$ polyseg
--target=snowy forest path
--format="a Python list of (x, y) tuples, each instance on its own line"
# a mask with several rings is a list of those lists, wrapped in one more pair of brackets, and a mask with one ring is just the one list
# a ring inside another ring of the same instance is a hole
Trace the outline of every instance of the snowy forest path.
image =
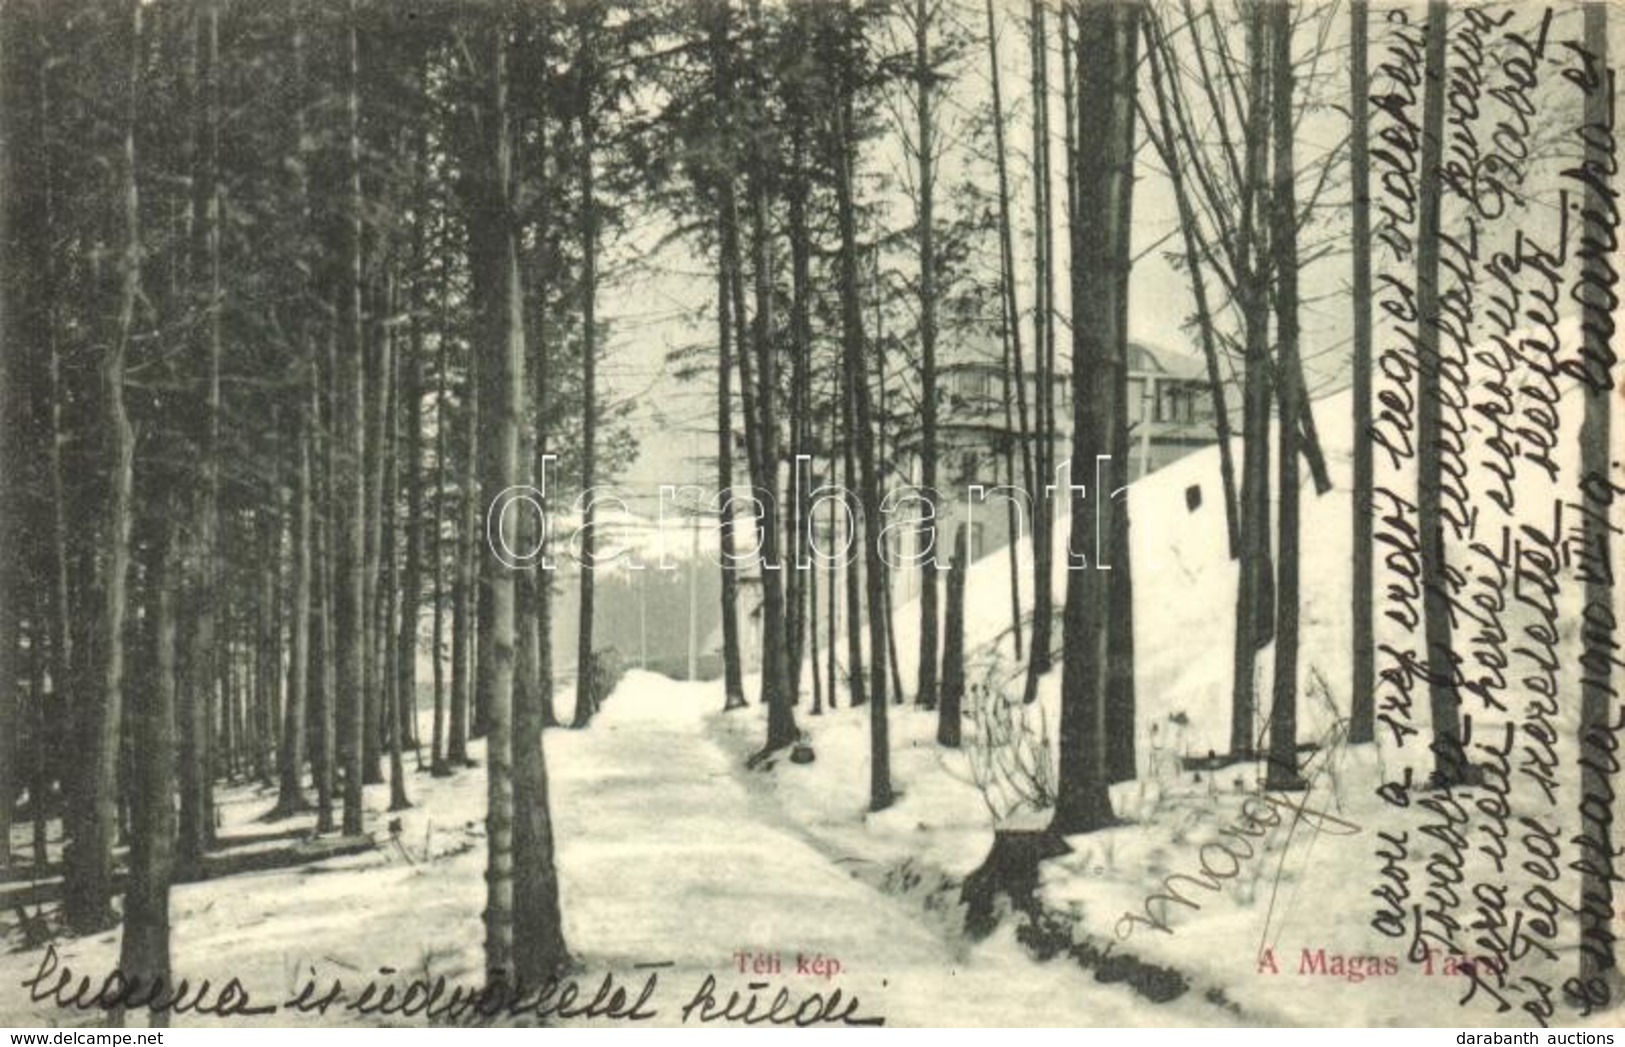
[[(659, 976), (656, 1024), (683, 1025), (683, 1009), (712, 977), (717, 1006), (761, 983), (759, 1013), (783, 987), (794, 1005), (816, 993), (860, 999), (856, 1013), (904, 1026), (1137, 1025), (1153, 1020), (1200, 1026), (1229, 1019), (1197, 998), (1154, 1005), (1120, 985), (1103, 985), (1071, 963), (1033, 961), (1006, 925), (984, 942), (971, 944), (909, 898), (882, 891), (848, 854), (789, 816), (769, 788), (777, 771), (751, 771), (706, 725), (722, 706), (720, 683), (681, 683), (633, 671), (586, 730), (551, 729), (546, 735), (566, 938), (580, 965), (575, 975), (588, 999), (607, 971), (635, 992), (654, 963)], [(445, 779), (412, 775), (413, 809), (388, 813), (388, 786), (368, 787), (368, 826), (400, 825), (394, 841), (380, 831), (380, 849), (314, 864), (176, 886), (172, 896), (175, 971), (182, 977), (236, 975), (258, 1004), (284, 1001), (311, 977), (325, 987), (336, 977), (351, 994), (369, 982), (442, 975), (456, 985), (479, 984), (484, 859), (484, 742), (470, 746), (477, 766)], [(0, 1025), (93, 1024), (102, 1016), (27, 1001), (16, 988), (39, 970), (45, 954), (0, 936), (0, 985), (9, 986)], [(99, 980), (118, 963), (118, 932), (56, 940), (56, 963)], [(221, 792), (230, 825), (246, 826), (275, 799), (265, 788), (243, 782)], [(339, 1006), (320, 1018), (280, 1010), (255, 1024), (377, 1024)], [(231, 1024), (190, 1015), (176, 1024)]]
[[(696, 985), (710, 972), (725, 990), (760, 981), (788, 988), (796, 999), (837, 988), (862, 1000), (861, 1011), (899, 1025), (985, 1026), (1029, 1022), (1038, 1014), (1054, 1025), (1136, 1025), (1149, 1019), (1222, 1021), (1199, 1000), (1155, 1006), (1122, 986), (1103, 985), (1072, 964), (1033, 962), (1007, 930), (974, 947), (943, 929), (916, 907), (857, 878), (833, 851), (783, 817), (774, 801), (755, 788), (734, 754), (705, 732), (704, 719), (722, 707), (720, 688), (714, 683), (681, 683), (642, 673), (629, 675), (588, 730), (562, 739), (556, 763), (567, 937), (607, 966), (673, 960), (675, 985)], [(839, 973), (827, 978), (797, 965), (817, 957), (839, 961)]]
[[(950, 961), (936, 936), (832, 862), (791, 826), (770, 819), (768, 806), (737, 780), (731, 756), (706, 736), (702, 719), (721, 703), (716, 687), (633, 673), (611, 697), (588, 730), (557, 739), (559, 756), (554, 760), (567, 937), (607, 966), (668, 960), (742, 989), (753, 979), (783, 984), (799, 995), (838, 988), (865, 1001), (864, 1011), (902, 1020), (892, 1005), (915, 972), (937, 989)], [(834, 978), (798, 972), (798, 959), (834, 959), (841, 967)]]

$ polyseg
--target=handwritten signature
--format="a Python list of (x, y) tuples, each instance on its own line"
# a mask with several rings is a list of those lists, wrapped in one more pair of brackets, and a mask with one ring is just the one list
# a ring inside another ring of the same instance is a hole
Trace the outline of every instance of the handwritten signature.
[[(535, 989), (499, 982), (479, 987), (449, 984), (445, 976), (417, 978), (403, 984), (377, 979), (351, 987), (334, 978), (324, 990), (313, 977), (281, 1002), (258, 1003), (240, 978), (230, 977), (217, 987), (212, 981), (145, 979), (114, 969), (97, 983), (91, 975), (80, 975), (62, 961), (53, 945), (48, 945), (34, 974), (20, 983), (33, 1003), (47, 1001), (59, 1008), (84, 1012), (148, 1009), (167, 1014), (252, 1019), (283, 1012), (324, 1016), (334, 1011), (368, 1017), (420, 1018), (431, 1024), (468, 1024), (517, 1019), (594, 1020), (637, 1023), (659, 1020), (660, 970), (648, 970), (637, 989), (619, 983), (613, 973), (605, 973), (591, 995), (574, 979), (553, 977)], [(886, 1023), (884, 1017), (860, 1014), (860, 999), (839, 989), (799, 996), (766, 980), (751, 980), (742, 987), (724, 986), (709, 972), (676, 1011), (682, 1024), (726, 1023), (807, 1027), (815, 1025), (877, 1026)], [(669, 964), (642, 965), (659, 969)]]

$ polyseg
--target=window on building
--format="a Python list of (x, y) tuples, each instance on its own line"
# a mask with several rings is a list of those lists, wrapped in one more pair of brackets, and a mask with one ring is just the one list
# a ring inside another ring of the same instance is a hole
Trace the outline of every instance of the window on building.
[(1211, 423), (1214, 419), (1212, 399), (1207, 389), (1203, 388), (1193, 389), (1193, 420), (1198, 422)]
[(1176, 424), (1192, 422), (1194, 417), (1194, 402), (1190, 388), (1184, 385), (1170, 382), (1162, 385), (1159, 394), (1156, 421)]
[(1145, 406), (1146, 384), (1144, 378), (1132, 377), (1127, 382), (1127, 405), (1128, 418), (1131, 423), (1142, 421), (1145, 414)]
[(960, 373), (958, 385), (962, 394), (969, 399), (985, 399), (989, 396), (990, 382), (989, 375), (985, 372), (974, 368)]

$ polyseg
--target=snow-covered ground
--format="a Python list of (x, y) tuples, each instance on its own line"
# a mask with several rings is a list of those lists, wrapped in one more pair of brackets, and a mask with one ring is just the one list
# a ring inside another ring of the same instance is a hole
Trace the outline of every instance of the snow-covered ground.
[[(1410, 953), (1411, 938), (1389, 939), (1374, 928), (1386, 859), (1396, 849), (1377, 833), (1408, 834), (1408, 855), (1393, 862), (1409, 878), (1407, 906), (1430, 907), (1430, 876), (1452, 876), (1439, 826), (1449, 805), (1418, 791), (1403, 811), (1378, 798), (1376, 787), (1413, 771), (1419, 784), (1432, 766), (1425, 684), (1418, 682), (1411, 714), (1422, 739), (1352, 747), (1339, 742), (1351, 690), (1351, 401), (1343, 394), (1317, 402), (1314, 413), (1334, 488), (1318, 496), (1304, 475), (1298, 738), (1323, 744), (1304, 769), (1312, 790), (1289, 798), (1304, 814), (1259, 799), (1262, 765), (1234, 765), (1212, 774), (1181, 771), (1178, 758), (1228, 750), (1236, 567), (1228, 558), (1215, 448), (1193, 454), (1132, 485), (1139, 779), (1113, 788), (1113, 808), (1125, 826), (1068, 840), (1073, 851), (1042, 863), (1038, 891), (1046, 947), (1070, 943), (1087, 955), (1106, 948), (1182, 974), (1195, 997), (1212, 995), (1236, 1006), (1247, 1023), (1326, 1025), (1528, 1025), (1520, 1006), (1540, 997), (1528, 974), (1551, 986), (1556, 1025), (1574, 1021), (1560, 988), (1578, 965), (1578, 929), (1570, 907), (1551, 925), (1552, 960), (1533, 947), (1508, 975), (1510, 1010), (1500, 1012), (1487, 991), (1458, 1007), (1472, 987), (1455, 958)], [(1042, 826), (1050, 813), (1042, 804), (1011, 802), (1031, 773), (987, 777), (987, 746), (969, 720), (966, 753), (945, 752), (934, 744), (934, 715), (908, 707), (891, 709), (892, 775), (900, 800), (884, 813), (868, 814), (867, 711), (845, 709), (813, 719), (804, 704), (797, 718), (818, 758), (809, 765), (780, 764), (767, 779), (783, 816), (870, 869), (869, 878), (951, 923), (958, 882), (986, 856), (995, 829)], [(1528, 778), (1512, 770), (1511, 855), (1503, 870), (1493, 865), (1487, 790), (1461, 792), (1464, 871), (1457, 938), (1469, 956), (1482, 955), (1489, 928), (1474, 882), (1507, 898), (1506, 920), (1522, 920), (1525, 938), (1543, 942), (1536, 871), (1520, 863), (1524, 847), (1541, 844), (1518, 819), (1532, 815), (1566, 841), (1565, 862), (1576, 858), (1579, 587), (1566, 563), (1556, 623), (1560, 710), (1551, 720), (1562, 754), (1556, 805), (1545, 804)], [(970, 566), (965, 628), (972, 678), (1009, 697), (1021, 691), (1009, 659), (1008, 558), (1000, 549)], [(1513, 486), (1519, 511), (1501, 515), (1487, 499), (1487, 426), (1467, 435), (1470, 496), (1479, 509), (1477, 540), (1494, 545), (1503, 526), (1551, 529), (1553, 501), (1566, 497), (1527, 461)], [(1523, 718), (1531, 691), (1520, 687), (1525, 628), (1540, 621), (1532, 605), (1519, 605), (1509, 580), (1502, 624), (1511, 638), (1507, 715), (1496, 715), (1469, 697), (1474, 743), (1499, 747), (1509, 717)], [(1060, 670), (1045, 678), (1036, 705), (1013, 712), (1025, 725), (1027, 766), (1056, 759)], [(1577, 474), (1578, 397), (1562, 400), (1555, 460), (1570, 485)], [(918, 631), (918, 607), (900, 602), (893, 625), (905, 685), (913, 680)], [(761, 724), (738, 714), (713, 723), (741, 757), (759, 743)], [(1263, 650), (1257, 665), (1259, 712), (1253, 736), (1264, 738), (1272, 650)], [(1540, 739), (1521, 730), (1510, 764), (1527, 768), (1539, 756)], [(1415, 497), (1415, 475), (1382, 470), (1378, 480)], [(1570, 868), (1556, 888), (1562, 906), (1578, 901), (1578, 877)], [(1057, 537), (1055, 597), (1065, 598), (1064, 527)], [(1464, 617), (1457, 624), (1457, 651), (1467, 651), (1479, 624)], [(1378, 641), (1415, 646), (1387, 622), (1379, 622)], [(1168, 1020), (1168, 1013), (1142, 999), (1143, 1021)], [(1472, 580), (1471, 561), (1453, 544), (1452, 562)], [(1026, 593), (1031, 547), (1017, 546)], [(1146, 900), (1171, 888), (1190, 903)], [(1378, 554), (1379, 588), (1394, 580)], [(1201, 488), (1200, 508), (1187, 509), (1190, 487)], [(1620, 1010), (1591, 1020), (1618, 1025)]]
[[(1112, 789), (1121, 827), (1068, 840), (1071, 850), (1040, 865), (1032, 915), (1008, 912), (984, 939), (966, 937), (962, 883), (987, 857), (997, 829), (1043, 826), (1048, 814), (1036, 783), (1052, 782), (1061, 672), (1045, 678), (1036, 705), (1016, 710), (1029, 772), (989, 774), (984, 729), (993, 693), (1020, 693), (1008, 656), (1008, 562), (1002, 549), (970, 567), (966, 641), (979, 690), (960, 752), (936, 746), (934, 714), (908, 706), (890, 708), (894, 805), (870, 814), (868, 710), (839, 706), (814, 718), (805, 697), (796, 715), (815, 759), (745, 769), (764, 733), (760, 706), (724, 714), (720, 683), (677, 683), (649, 673), (629, 672), (588, 730), (547, 732), (567, 939), (589, 993), (607, 971), (634, 988), (656, 971), (658, 1021), (675, 1025), (709, 974), (720, 1002), (752, 983), (861, 1000), (857, 1013), (907, 1025), (1529, 1024), (1519, 1011), (1500, 1014), (1483, 998), (1456, 1006), (1469, 984), (1440, 956), (1420, 960), (1374, 930), (1384, 830), (1409, 832), (1410, 904), (1425, 904), (1426, 862), (1443, 844), (1423, 833), (1425, 795), (1400, 812), (1375, 796), (1376, 784), (1429, 764), (1423, 745), (1344, 747), (1335, 732), (1349, 705), (1350, 432), (1347, 396), (1315, 405), (1334, 490), (1304, 494), (1299, 739), (1324, 743), (1306, 768), (1312, 790), (1274, 804), (1260, 798), (1256, 764), (1198, 773), (1182, 770), (1178, 757), (1228, 749), (1235, 566), (1227, 559), (1214, 449), (1193, 454), (1132, 486), (1139, 778)], [(485, 780), (478, 767), (443, 780), (412, 774), (413, 810), (390, 816), (387, 786), (368, 788), (369, 823), (385, 842), (379, 851), (310, 867), (177, 887), (172, 902), (176, 972), (191, 979), (238, 976), (259, 1000), (280, 1000), (302, 983), (439, 976), (470, 986), (481, 981)], [(44, 1024), (85, 1019), (28, 1002), (16, 988), (42, 958), (8, 929), (0, 939), (0, 1023)], [(116, 964), (117, 934), (57, 942), (61, 963), (97, 976)], [(225, 832), (247, 832), (275, 798), (249, 785), (224, 789)], [(1576, 963), (1574, 921), (1566, 913), (1556, 924), (1557, 960), (1519, 966), (1557, 985)], [(1476, 851), (1468, 856), (1470, 881), (1500, 881), (1517, 916), (1533, 877), (1514, 862), (1497, 878)], [(1561, 695), (1576, 695), (1574, 585), (1560, 601)], [(904, 681), (913, 681), (918, 610), (900, 601), (894, 622)], [(1565, 840), (1579, 832), (1570, 750), (1559, 805), (1549, 813)], [(1183, 990), (1164, 994), (1124, 984), (1123, 963), (1163, 973)], [(1526, 468), (1519, 504), (1551, 505), (1551, 495)], [(1572, 476), (1574, 411), (1566, 411), (1560, 458)], [(1554, 729), (1572, 740), (1577, 702), (1565, 700)], [(1478, 738), (1499, 739), (1502, 720), (1476, 714)], [(1269, 694), (1270, 651), (1260, 653), (1259, 694)], [(1504, 622), (1515, 637), (1529, 615), (1513, 606)], [(1146, 901), (1173, 886), (1189, 903)], [(797, 959), (820, 958), (819, 973), (797, 973)], [(1415, 725), (1427, 730), (1426, 702), (1418, 691)], [(1512, 817), (1532, 812), (1525, 783)], [(1477, 916), (1471, 899), (1457, 912), (1464, 926)], [(1201, 485), (1201, 507), (1187, 509), (1190, 486)], [(1064, 596), (1066, 573), (1057, 557), (1056, 597)], [(363, 1020), (334, 1010), (325, 1021)]]
[[(1289, 800), (1310, 812), (1294, 829), (1292, 812), (1252, 801), (1254, 768), (1242, 765), (1214, 774), (1165, 772), (1113, 788), (1114, 809), (1127, 825), (1067, 841), (1074, 850), (1040, 865), (1038, 898), (1061, 942), (1126, 955), (1182, 978), (1189, 986), (1173, 1005), (1135, 995), (1130, 1024), (1182, 1024), (1227, 1019), (1251, 1025), (1502, 1025), (1527, 1023), (1480, 1006), (1457, 1008), (1466, 981), (1446, 975), (1442, 957), (1429, 967), (1405, 961), (1403, 945), (1381, 939), (1368, 927), (1376, 827), (1393, 820), (1369, 789), (1375, 755), (1369, 746), (1343, 750), (1308, 766), (1314, 789)], [(810, 765), (779, 760), (771, 772), (756, 775), (784, 818), (852, 865), (856, 876), (913, 902), (919, 914), (951, 932), (965, 927), (960, 885), (988, 854), (996, 824), (972, 779), (968, 756), (935, 745), (935, 713), (896, 705), (890, 709), (895, 805), (879, 814), (868, 813), (867, 709), (861, 708), (799, 719), (817, 756)], [(1229, 861), (1202, 846), (1226, 838), (1237, 853), (1247, 852), (1221, 831), (1245, 826), (1244, 809), (1269, 828), (1250, 844), (1255, 853), (1212, 893), (1187, 881), (1182, 892), (1201, 908), (1157, 904), (1151, 911), (1169, 924), (1171, 933), (1135, 926), (1126, 942), (1117, 937), (1125, 914), (1146, 915), (1146, 900), (1171, 873), (1201, 878), (1203, 857), (1218, 873), (1229, 872)], [(762, 723), (753, 713), (715, 714), (711, 727), (742, 758), (761, 742)], [(982, 949), (1013, 949), (1029, 921), (999, 903), (1006, 917)], [(1047, 812), (1004, 821), (1009, 825), (1041, 824)], [(1388, 974), (1367, 958), (1398, 957)], [(1038, 969), (1080, 969), (1059, 957)]]
[[(677, 1024), (709, 974), (716, 978), (716, 1001), (756, 980), (772, 983), (761, 1008), (782, 985), (797, 1003), (813, 993), (859, 998), (858, 1014), (905, 1025), (1135, 1024), (1147, 1015), (1126, 989), (1098, 985), (1076, 967), (1038, 967), (1006, 936), (973, 946), (853, 871), (864, 855), (847, 852), (787, 816), (768, 789), (776, 776), (745, 771), (735, 752), (709, 735), (705, 721), (721, 707), (720, 685), (676, 683), (652, 674), (630, 672), (587, 731), (555, 730), (547, 734), (567, 940), (581, 967), (576, 976), (590, 995), (606, 972), (636, 989), (658, 963), (657, 1024)], [(413, 810), (391, 816), (386, 785), (367, 788), (369, 826), (400, 818), (398, 839), (367, 855), (175, 888), (173, 897), (174, 957), (178, 977), (242, 980), (256, 1003), (282, 1001), (313, 977), (324, 991), (333, 977), (351, 985), (444, 975), (453, 983), (477, 986), (481, 979), (485, 784), (477, 768), (446, 779), (412, 776)], [(41, 1025), (85, 1022), (89, 1017), (29, 1002), (19, 984), (38, 970), (44, 956), (7, 932), (0, 961), (0, 1024)], [(117, 933), (56, 942), (59, 963), (98, 980), (117, 963)], [(275, 798), (250, 786), (224, 790), (226, 833), (245, 831)], [(1162, 1019), (1198, 1025), (1227, 1020), (1221, 1010), (1195, 1000), (1163, 1013)], [(778, 958), (777, 973), (741, 974), (740, 953)], [(823, 958), (819, 974), (797, 973), (797, 958)], [(286, 1010), (262, 1022), (316, 1023)], [(335, 1008), (325, 1022), (361, 1022)]]

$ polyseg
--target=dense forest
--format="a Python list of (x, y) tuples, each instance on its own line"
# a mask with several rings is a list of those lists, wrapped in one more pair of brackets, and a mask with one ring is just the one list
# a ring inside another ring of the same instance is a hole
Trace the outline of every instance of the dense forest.
[[(967, 631), (967, 534), (933, 526), (968, 479), (1032, 493), (998, 581), (970, 599), (996, 608), (1010, 717), (1058, 687), (1055, 763), (1038, 798), (1048, 836), (1078, 838), (1123, 824), (1121, 793), (1154, 759), (1135, 663), (1156, 637), (1125, 492), (1142, 430), (1130, 395), (1131, 274), (1152, 260), (1181, 285), (1169, 304), (1200, 358), (1233, 603), (1210, 610), (1227, 621), (1223, 736), (1200, 769), (1250, 764), (1271, 796), (1305, 792), (1316, 742), (1299, 724), (1319, 697), (1305, 627), (1305, 512), (1345, 476), (1322, 431), (1352, 430), (1352, 580), (1343, 595), (1349, 680), (1334, 687), (1342, 744), (1403, 743), (1381, 691), (1383, 446), (1365, 438), (1382, 410), (1383, 272), (1372, 173), (1394, 141), (1374, 135), (1370, 47), (1389, 38), (1368, 5), (1027, 0), (545, 0), (481, 1), (6, 0), (0, 7), (4, 236), (0, 418), (0, 883), (36, 882), (15, 905), (19, 943), (120, 931), (118, 967), (138, 984), (170, 981), (173, 886), (372, 848), (389, 828), (365, 802), (374, 785), (403, 813), (438, 779), (478, 776), (484, 787), (484, 982), (532, 987), (571, 969), (545, 733), (594, 730), (624, 667), (595, 634), (595, 492), (663, 438), (615, 388), (617, 302), (638, 294), (637, 262), (677, 254), (695, 294), (685, 335), (658, 365), (704, 406), (720, 611), (719, 711), (763, 710), (745, 765), (775, 774), (822, 755), (810, 719), (862, 709), (868, 812), (898, 803), (897, 732), (922, 717), (943, 750), (989, 746), (988, 687)], [(1463, 618), (1450, 593), (1453, 438), (1449, 325), (1416, 323), (1411, 488), (1420, 572), (1417, 795), (1481, 787), (1461, 655)], [(1423, 71), (1415, 87), (1416, 252), (1402, 258), (1416, 316), (1448, 314), (1453, 267), (1446, 87), (1466, 13), (1439, 2), (1411, 9)], [(1606, 1004), (1616, 898), (1611, 800), (1568, 813), (1585, 879), (1573, 998)], [(948, 433), (956, 346), (987, 345), (998, 375), (989, 471), (969, 477)], [(1564, 729), (1588, 753), (1612, 736), (1617, 643), (1602, 628), (1585, 631), (1585, 692)], [(836, 569), (772, 570), (838, 527), (797, 494), (801, 457), (820, 483), (840, 484), (851, 556)], [(263, 823), (298, 826), (293, 849), (242, 854), (222, 841), (217, 793), (252, 783)], [(1616, 375), (1585, 390), (1580, 490), (1608, 487)], [(905, 603), (885, 530), (903, 485), (916, 548), (937, 550)], [(1561, 168), (1605, 169), (1612, 144), (1579, 156), (1530, 132), (1528, 185)], [(1593, 3), (1555, 28), (1606, 66), (1609, 10)], [(1549, 75), (1552, 112), (1601, 128), (1612, 96), (1577, 93)], [(1580, 759), (1583, 793), (1612, 797), (1618, 762)], [(1606, 568), (1618, 530), (1602, 509), (1580, 539)], [(571, 650), (554, 645), (555, 606), (567, 580), (577, 625)], [(1614, 205), (1609, 170), (1573, 192), (1594, 216)], [(516, 564), (495, 546), (572, 558), (568, 575)], [(1586, 576), (1585, 606), (1617, 609), (1609, 571)], [(1149, 244), (1137, 213), (1147, 192), (1169, 231)], [(1600, 323), (1580, 337), (1589, 360), (1614, 359)], [(512, 488), (531, 490), (530, 513), (500, 509)]]

